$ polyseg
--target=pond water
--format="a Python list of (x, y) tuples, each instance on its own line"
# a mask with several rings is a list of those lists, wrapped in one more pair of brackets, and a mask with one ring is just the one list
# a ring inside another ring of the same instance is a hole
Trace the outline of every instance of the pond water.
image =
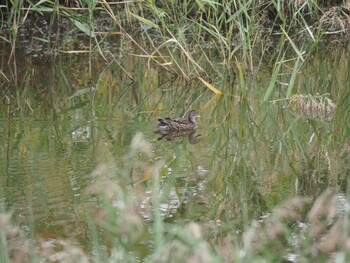
[[(334, 44), (318, 50), (299, 69), (293, 93), (307, 95), (326, 94), (338, 106), (333, 118), (315, 118), (294, 112), (285, 98), (288, 80), (293, 68), (286, 66), (279, 76), (279, 81), (269, 102), (262, 102), (271, 77), (271, 65), (263, 63), (256, 73), (244, 72), (245, 83), (240, 82), (231, 72), (222, 69), (222, 75), (212, 77), (212, 84), (224, 94), (216, 95), (197, 79), (187, 82), (153, 63), (149, 67), (147, 59), (123, 54), (115, 55), (121, 63), (108, 63), (97, 57), (80, 54), (60, 54), (50, 57), (26, 52), (26, 45), (19, 45), (13, 63), (7, 64), (11, 47), (2, 42), (1, 54), (2, 70), (7, 79), (1, 76), (0, 129), (0, 205), (3, 211), (12, 211), (15, 219), (29, 236), (37, 236), (47, 240), (67, 238), (89, 250), (92, 235), (84, 216), (102, 205), (94, 187), (105, 182), (117, 182), (126, 193), (133, 195), (139, 186), (143, 187), (143, 200), (138, 201), (138, 210), (145, 225), (153, 221), (147, 201), (155, 193), (151, 170), (154, 165), (160, 165), (161, 181), (157, 190), (161, 197), (159, 207), (162, 217), (172, 224), (194, 221), (206, 224), (224, 225), (231, 221), (240, 230), (247, 220), (256, 219), (271, 211), (274, 206), (295, 195), (316, 196), (330, 185), (341, 193), (345, 193), (350, 169), (349, 146), (349, 97), (350, 91), (348, 46)], [(194, 135), (175, 138), (163, 138), (155, 133), (158, 117), (185, 116), (190, 109), (196, 109), (201, 116), (198, 121), (199, 128)], [(140, 237), (140, 258), (147, 256), (147, 249), (142, 246), (148, 235)], [(215, 52), (208, 50), (208, 56), (215, 56)], [(244, 88), (249, 96), (243, 96)]]

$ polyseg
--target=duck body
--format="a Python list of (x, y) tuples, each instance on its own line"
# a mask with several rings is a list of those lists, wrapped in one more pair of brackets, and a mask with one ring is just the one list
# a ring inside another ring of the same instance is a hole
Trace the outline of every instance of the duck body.
[(195, 110), (191, 110), (188, 115), (188, 119), (176, 118), (169, 118), (171, 117), (166, 118), (162, 118), (158, 119), (159, 123), (158, 126), (158, 130), (161, 131), (165, 132), (172, 131), (183, 131), (196, 130), (198, 127), (195, 121), (195, 117), (197, 117), (197, 114)]

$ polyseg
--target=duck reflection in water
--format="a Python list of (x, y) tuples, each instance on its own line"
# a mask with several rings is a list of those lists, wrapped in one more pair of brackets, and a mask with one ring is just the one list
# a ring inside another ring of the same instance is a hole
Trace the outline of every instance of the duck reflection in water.
[(169, 141), (179, 139), (187, 136), (187, 138), (190, 144), (194, 144), (198, 143), (200, 135), (201, 134), (196, 134), (196, 130), (192, 131), (191, 130), (189, 131), (170, 131), (164, 132), (160, 131), (156, 131), (157, 134), (160, 134), (160, 137), (157, 139), (160, 140), (164, 139)]

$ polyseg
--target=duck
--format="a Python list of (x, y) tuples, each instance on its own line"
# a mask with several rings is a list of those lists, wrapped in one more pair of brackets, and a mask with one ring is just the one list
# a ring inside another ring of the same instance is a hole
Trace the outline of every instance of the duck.
[(195, 130), (198, 128), (195, 118), (198, 117), (197, 113), (195, 110), (191, 110), (188, 114), (188, 118), (184, 119), (176, 117), (160, 118), (158, 119), (159, 123), (157, 127), (159, 131), (167, 132), (172, 131), (180, 131), (180, 130), (184, 131)]

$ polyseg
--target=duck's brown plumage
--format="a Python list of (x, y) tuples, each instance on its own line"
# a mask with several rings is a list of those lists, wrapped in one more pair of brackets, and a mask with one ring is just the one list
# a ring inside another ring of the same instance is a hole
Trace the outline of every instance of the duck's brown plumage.
[(171, 117), (166, 118), (162, 118), (158, 119), (159, 123), (158, 126), (158, 130), (163, 131), (185, 130), (194, 130), (198, 127), (195, 121), (197, 114), (195, 110), (191, 110), (188, 114), (188, 119), (176, 118), (169, 118)]

